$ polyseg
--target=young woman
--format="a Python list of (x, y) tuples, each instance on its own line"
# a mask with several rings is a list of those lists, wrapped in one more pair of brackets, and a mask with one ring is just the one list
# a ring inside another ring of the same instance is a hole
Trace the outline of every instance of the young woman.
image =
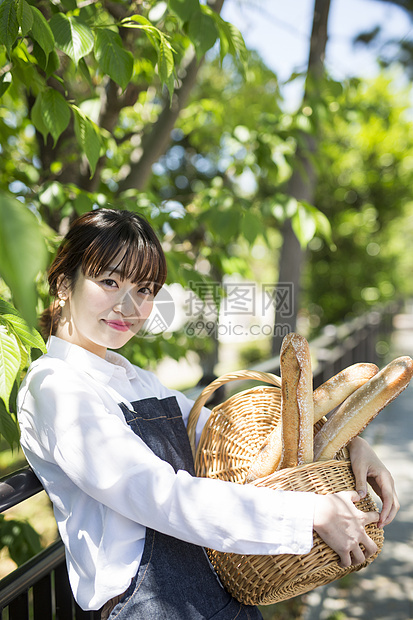
[[(50, 335), (48, 353), (33, 363), (20, 390), (18, 402), (22, 446), (28, 461), (51, 498), (61, 538), (64, 542), (71, 587), (80, 606), (86, 610), (102, 609), (102, 618), (118, 619), (191, 620), (210, 618), (216, 620), (254, 620), (262, 617), (257, 608), (240, 604), (223, 589), (206, 556), (204, 547), (245, 554), (306, 553), (311, 549), (313, 528), (339, 555), (343, 566), (360, 563), (377, 550), (363, 528), (368, 522), (390, 523), (399, 507), (391, 475), (362, 438), (351, 442), (350, 451), (359, 493), (349, 491), (329, 496), (273, 490), (196, 477), (185, 427), (192, 404), (182, 393), (165, 388), (152, 373), (137, 367), (110, 349), (118, 349), (138, 333), (151, 311), (154, 298), (166, 279), (166, 261), (160, 244), (148, 222), (134, 213), (102, 209), (85, 214), (73, 223), (56, 256), (49, 273), (50, 294), (56, 298), (45, 320)], [(368, 479), (384, 501), (381, 514), (360, 512), (353, 504), (365, 493)], [(197, 427), (198, 438), (209, 412), (205, 409)]]

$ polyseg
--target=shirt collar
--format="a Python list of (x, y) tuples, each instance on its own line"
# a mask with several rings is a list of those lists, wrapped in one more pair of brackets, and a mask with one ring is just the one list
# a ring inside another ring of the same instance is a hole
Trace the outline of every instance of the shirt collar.
[(131, 363), (119, 354), (113, 351), (108, 351), (105, 359), (98, 356), (77, 345), (68, 342), (56, 336), (51, 336), (47, 344), (48, 355), (64, 360), (71, 365), (84, 371), (95, 379), (102, 381), (108, 381), (116, 374), (120, 373), (125, 375), (129, 379), (136, 377), (136, 373)]

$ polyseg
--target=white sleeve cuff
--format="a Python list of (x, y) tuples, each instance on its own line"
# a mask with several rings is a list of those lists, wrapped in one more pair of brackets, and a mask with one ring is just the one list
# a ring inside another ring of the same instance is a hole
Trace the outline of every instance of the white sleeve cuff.
[(297, 492), (285, 491), (284, 493), (288, 495), (287, 501), (283, 505), (283, 518), (276, 524), (281, 528), (280, 537), (283, 540), (288, 541), (278, 547), (277, 553), (284, 553), (301, 554), (308, 553), (311, 549), (313, 545), (313, 522), (314, 516), (315, 494), (307, 492)]

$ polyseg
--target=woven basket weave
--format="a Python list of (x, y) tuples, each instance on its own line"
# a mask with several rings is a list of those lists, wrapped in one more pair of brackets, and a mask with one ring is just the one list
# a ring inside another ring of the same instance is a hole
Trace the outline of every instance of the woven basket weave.
[[(269, 433), (280, 421), (281, 400), (280, 379), (273, 374), (244, 370), (221, 376), (205, 388), (196, 401), (190, 414), (188, 424), (188, 433), (195, 460), (195, 468), (197, 476), (221, 479), (243, 484), (252, 461)], [(371, 523), (365, 530), (378, 546), (378, 552), (362, 564), (345, 568), (340, 568), (338, 555), (314, 532), (314, 545), (308, 554), (300, 555), (286, 554), (271, 556), (234, 554), (208, 550), (209, 558), (227, 591), (244, 604), (272, 604), (304, 593), (366, 566), (376, 558), (383, 545), (383, 530)], [(257, 480), (253, 484), (281, 490), (308, 491), (325, 494), (354, 489), (354, 478), (346, 452), (342, 451), (336, 460), (323, 461), (297, 467), (280, 470), (269, 476)], [(202, 407), (214, 391), (229, 382), (244, 379), (257, 380), (272, 384), (248, 389), (236, 394), (214, 408), (203, 430), (198, 447), (195, 452), (195, 429)], [(364, 499), (356, 504), (360, 510), (369, 511), (378, 509), (368, 494)]]

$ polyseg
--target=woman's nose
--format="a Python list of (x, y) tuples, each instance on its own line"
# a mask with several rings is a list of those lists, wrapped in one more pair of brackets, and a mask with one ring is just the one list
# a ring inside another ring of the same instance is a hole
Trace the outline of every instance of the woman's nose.
[(135, 315), (139, 317), (139, 312), (134, 301), (130, 292), (128, 292), (121, 295), (114, 306), (114, 310), (120, 312), (123, 316), (131, 317)]

